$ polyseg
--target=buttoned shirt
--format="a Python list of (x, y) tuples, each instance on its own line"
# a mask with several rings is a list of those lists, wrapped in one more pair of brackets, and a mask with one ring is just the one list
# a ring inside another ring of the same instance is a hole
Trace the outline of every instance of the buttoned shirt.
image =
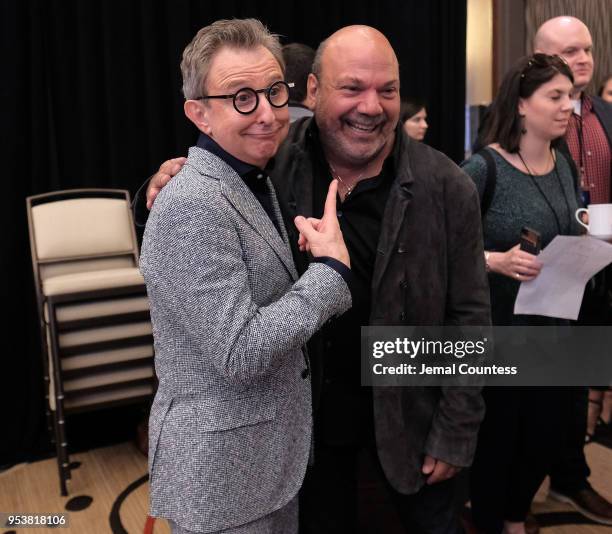
[(570, 118), (566, 136), (566, 140), (572, 156), (579, 171), (582, 189), (587, 193), (587, 203), (591, 204), (610, 203), (611, 159), (610, 146), (604, 129), (594, 111), (592, 101), (587, 95), (581, 98), (580, 114), (574, 112)]

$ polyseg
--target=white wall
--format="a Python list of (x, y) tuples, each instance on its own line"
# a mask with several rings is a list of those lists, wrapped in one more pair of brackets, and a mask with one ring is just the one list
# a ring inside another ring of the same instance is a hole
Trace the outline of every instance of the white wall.
[(468, 106), (472, 105), (489, 104), (492, 99), (492, 84), (493, 38), (492, 34), (493, 18), (493, 0), (468, 0), (467, 7), (467, 38), (466, 49), (467, 53), (466, 70), (466, 102)]

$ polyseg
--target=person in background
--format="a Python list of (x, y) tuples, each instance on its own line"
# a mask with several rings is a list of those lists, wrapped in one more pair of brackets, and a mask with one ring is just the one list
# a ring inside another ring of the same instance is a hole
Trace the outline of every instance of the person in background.
[(607, 76), (602, 83), (598, 92), (599, 97), (603, 100), (611, 104), (612, 104), (612, 74)]
[[(491, 108), (483, 134), (483, 144), (494, 162), (495, 186), (493, 196), (483, 217), (484, 251), (489, 277), (493, 325), (561, 325), (559, 320), (538, 316), (513, 315), (514, 302), (521, 282), (533, 280), (538, 276), (542, 267), (536, 256), (521, 250), (518, 244), (522, 227), (526, 226), (539, 231), (544, 247), (556, 236), (581, 234), (581, 228), (573, 217), (581, 202), (568, 159), (555, 147), (565, 132), (572, 109), (570, 95), (573, 85), (573, 73), (560, 57), (536, 54), (518, 61), (505, 76)], [(470, 492), (473, 522), (485, 534), (526, 534), (525, 521), (532, 499), (547, 473), (557, 444), (565, 431), (563, 406), (569, 402), (564, 388), (531, 388), (489, 387), (484, 390), (486, 413), (478, 437), (478, 444), (471, 472)], [(490, 177), (485, 158), (478, 152), (461, 166), (474, 179), (482, 200)]]
[(309, 361), (305, 349), (306, 342), (325, 322), (351, 308), (350, 259), (336, 218), (336, 181), (330, 185), (323, 216), (315, 227), (301, 216), (294, 220), (315, 261), (298, 277), (275, 191), (264, 168), (286, 136), (289, 127), (288, 92), (279, 40), (256, 19), (220, 20), (200, 30), (184, 51), (181, 64), (185, 114), (201, 132), (180, 173), (159, 195), (146, 224), (140, 262), (149, 297), (155, 345), (155, 367), (159, 384), (151, 410), (149, 447), (151, 515), (169, 520), (173, 534), (222, 532), (226, 534), (298, 534), (298, 492), (304, 479), (311, 447), (312, 411)]
[(427, 112), (424, 104), (421, 100), (402, 98), (400, 110), (400, 122), (403, 126), (404, 130), (409, 137), (418, 141), (423, 141), (428, 128), (427, 117)]
[[(571, 96), (573, 108), (565, 138), (567, 145), (565, 149), (571, 156), (577, 169), (584, 205), (610, 203), (612, 198), (612, 107), (598, 96), (588, 95), (585, 91), (593, 76), (594, 66), (592, 37), (587, 26), (577, 18), (565, 16), (548, 19), (539, 27), (534, 38), (534, 51), (549, 54), (558, 54), (566, 60), (574, 75), (574, 85)], [(562, 455), (551, 471), (551, 485), (550, 496), (563, 502), (571, 503), (580, 513), (597, 522), (612, 525), (612, 504), (591, 487), (588, 481), (590, 473), (584, 453), (585, 435), (589, 440), (595, 430), (594, 424), (600, 415), (605, 388), (573, 388), (574, 402), (566, 417), (571, 428), (565, 443), (561, 445)], [(584, 325), (610, 325), (612, 321), (610, 302), (612, 290), (612, 270), (607, 268), (592, 279), (587, 286), (578, 322)], [(592, 424), (590, 430), (587, 425), (589, 420)]]
[(289, 110), (291, 122), (303, 117), (309, 117), (313, 115), (312, 111), (314, 104), (308, 95), (307, 88), (307, 83), (308, 77), (312, 69), (312, 65), (315, 55), (315, 50), (305, 44), (297, 43), (290, 43), (283, 46), (282, 51), (286, 67), (286, 80), (295, 84), (290, 90)]

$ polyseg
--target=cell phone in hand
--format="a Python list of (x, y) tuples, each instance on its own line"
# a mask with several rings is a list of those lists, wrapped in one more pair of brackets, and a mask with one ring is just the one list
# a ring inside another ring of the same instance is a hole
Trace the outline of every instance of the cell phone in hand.
[(538, 255), (541, 249), (541, 236), (539, 232), (528, 227), (524, 227), (521, 229), (520, 240), (520, 250), (527, 252), (534, 255)]

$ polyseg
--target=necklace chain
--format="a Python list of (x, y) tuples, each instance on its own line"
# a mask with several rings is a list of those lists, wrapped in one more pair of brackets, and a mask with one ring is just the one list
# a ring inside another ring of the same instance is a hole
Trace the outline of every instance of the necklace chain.
[[(530, 176), (534, 176), (534, 174), (529, 167), (528, 167), (519, 150), (517, 153), (519, 158)], [(553, 163), (555, 163), (553, 155), (551, 150), (549, 154), (550, 154), (550, 158), (552, 159)], [(547, 173), (542, 173), (545, 174)]]
[[(541, 187), (536, 180), (533, 174), (521, 155), (519, 150), (517, 154), (527, 171), (533, 184), (544, 199), (549, 208), (553, 214), (557, 227), (559, 235), (562, 233), (561, 223), (558, 215), (549, 199), (546, 195)], [(568, 199), (565, 192), (557, 167), (557, 161), (553, 154), (552, 148), (551, 147), (550, 154), (553, 163), (553, 167), (561, 193), (564, 199), (567, 210), (569, 222), (568, 231), (571, 231), (571, 212)]]
[(357, 184), (361, 180), (363, 173), (359, 175), (357, 179), (355, 185), (351, 186), (340, 176), (331, 164), (329, 166), (333, 178), (337, 179), (343, 186), (346, 190), (346, 196), (348, 197), (353, 191)]

